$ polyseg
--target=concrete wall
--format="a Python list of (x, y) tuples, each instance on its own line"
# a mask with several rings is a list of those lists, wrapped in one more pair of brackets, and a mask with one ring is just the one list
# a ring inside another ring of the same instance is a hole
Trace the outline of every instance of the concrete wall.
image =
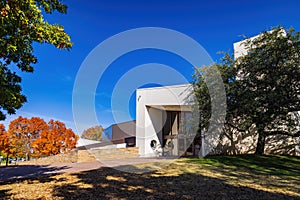
[[(245, 39), (241, 41), (237, 42), (233, 44), (234, 48), (234, 59), (236, 59), (247, 54), (249, 50), (250, 49), (247, 49), (244, 43), (248, 43), (248, 41), (250, 45), (252, 41), (262, 36), (263, 34), (262, 32), (261, 34), (254, 36), (250, 38)], [(283, 36), (286, 36), (286, 31), (282, 28), (279, 34)], [(269, 32), (272, 33), (272, 31)]]
[[(216, 149), (215, 149), (209, 154), (224, 154), (228, 155), (245, 154), (250, 154), (254, 153), (256, 148), (258, 135), (255, 131), (247, 133), (248, 134), (243, 134), (239, 132), (231, 130), (226, 132), (228, 133), (223, 133), (220, 138), (220, 141)], [(282, 135), (273, 135), (271, 136), (267, 136), (265, 144), (265, 153), (270, 154), (289, 155), (300, 156), (300, 137), (293, 137)]]
[[(158, 155), (161, 138), (161, 132), (164, 124), (163, 119), (163, 112), (167, 110), (180, 111), (184, 111), (192, 108), (188, 102), (191, 97), (189, 99), (192, 90), (192, 86), (188, 84), (185, 85), (179, 85), (162, 87), (139, 89), (137, 90), (136, 101), (136, 144), (139, 149), (140, 156), (154, 156)], [(152, 139), (156, 141), (158, 145), (158, 149), (152, 149), (150, 145)]]

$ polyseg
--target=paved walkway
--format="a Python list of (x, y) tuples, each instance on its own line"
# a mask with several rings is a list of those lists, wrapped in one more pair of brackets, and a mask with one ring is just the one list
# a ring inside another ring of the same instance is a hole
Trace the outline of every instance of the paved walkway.
[(84, 171), (96, 169), (103, 167), (119, 167), (121, 166), (142, 163), (155, 162), (165, 160), (161, 158), (131, 158), (129, 159), (121, 159), (101, 161), (90, 162), (78, 163), (65, 163), (46, 165), (20, 165), (5, 167), (0, 167), (0, 181), (7, 181), (28, 178), (35, 178), (40, 176), (49, 175), (53, 175), (65, 173), (71, 173)]

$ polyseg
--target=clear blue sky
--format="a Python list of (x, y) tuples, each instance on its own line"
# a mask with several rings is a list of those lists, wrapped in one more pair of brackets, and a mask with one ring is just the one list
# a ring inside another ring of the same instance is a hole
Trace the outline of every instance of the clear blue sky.
[[(153, 0), (149, 1), (143, 0), (66, 0), (65, 3), (69, 6), (67, 15), (56, 14), (45, 16), (46, 20), (63, 25), (74, 43), (72, 50), (68, 51), (62, 51), (48, 45), (35, 45), (35, 54), (38, 58), (34, 74), (21, 74), (23, 80), (22, 84), (24, 93), (29, 100), (14, 116), (9, 116), (6, 122), (20, 115), (27, 117), (40, 116), (46, 120), (53, 118), (64, 122), (78, 133), (74, 125), (72, 113), (72, 91), (76, 74), (82, 63), (91, 50), (104, 40), (120, 32), (139, 27), (162, 27), (172, 29), (186, 34), (201, 44), (210, 55), (214, 61), (218, 62), (220, 58), (218, 51), (232, 51), (232, 44), (242, 39), (241, 35), (254, 36), (262, 31), (279, 25), (285, 28), (295, 27), (296, 31), (300, 31), (300, 0), (290, 0), (284, 1), (280, 0), (226, 1), (211, 0), (207, 1), (195, 0)], [(114, 86), (123, 74), (131, 68), (138, 65), (154, 62), (171, 66), (181, 72), (189, 81), (194, 70), (185, 61), (165, 52), (152, 50), (134, 52), (119, 58), (111, 65), (99, 83), (95, 105), (99, 123), (104, 127), (114, 123), (111, 113), (111, 96)], [(130, 115), (135, 118), (134, 96), (129, 103)]]

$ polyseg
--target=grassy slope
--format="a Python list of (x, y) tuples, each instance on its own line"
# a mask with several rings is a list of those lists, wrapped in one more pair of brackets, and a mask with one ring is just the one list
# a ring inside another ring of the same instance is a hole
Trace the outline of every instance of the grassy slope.
[[(156, 163), (151, 163), (128, 166), (124, 168), (130, 168), (141, 172), (133, 174), (124, 172), (117, 169), (107, 168), (72, 174), (66, 174), (19, 181), (7, 182), (0, 183), (0, 199), (107, 199), (217, 199), (300, 199), (300, 158), (281, 156), (265, 156), (245, 155), (243, 156), (213, 156), (204, 159), (188, 158), (179, 159), (171, 163), (167, 161)], [(155, 170), (151, 172), (142, 172), (145, 168)]]

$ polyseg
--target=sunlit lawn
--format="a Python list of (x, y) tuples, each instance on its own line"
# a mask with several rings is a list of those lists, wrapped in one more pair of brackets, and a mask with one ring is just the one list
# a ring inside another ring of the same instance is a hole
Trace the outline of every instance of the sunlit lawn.
[[(213, 156), (205, 159), (187, 158), (178, 159), (172, 163), (165, 161), (154, 163), (141, 164), (122, 167), (120, 168), (141, 171), (137, 173), (128, 173), (117, 169), (105, 168), (78, 173), (57, 175), (17, 181), (5, 182), (0, 183), (0, 199), (300, 199), (300, 158), (295, 157), (277, 156), (262, 156), (246, 155), (244, 156)], [(150, 172), (141, 172), (145, 169), (150, 169), (155, 170)]]

